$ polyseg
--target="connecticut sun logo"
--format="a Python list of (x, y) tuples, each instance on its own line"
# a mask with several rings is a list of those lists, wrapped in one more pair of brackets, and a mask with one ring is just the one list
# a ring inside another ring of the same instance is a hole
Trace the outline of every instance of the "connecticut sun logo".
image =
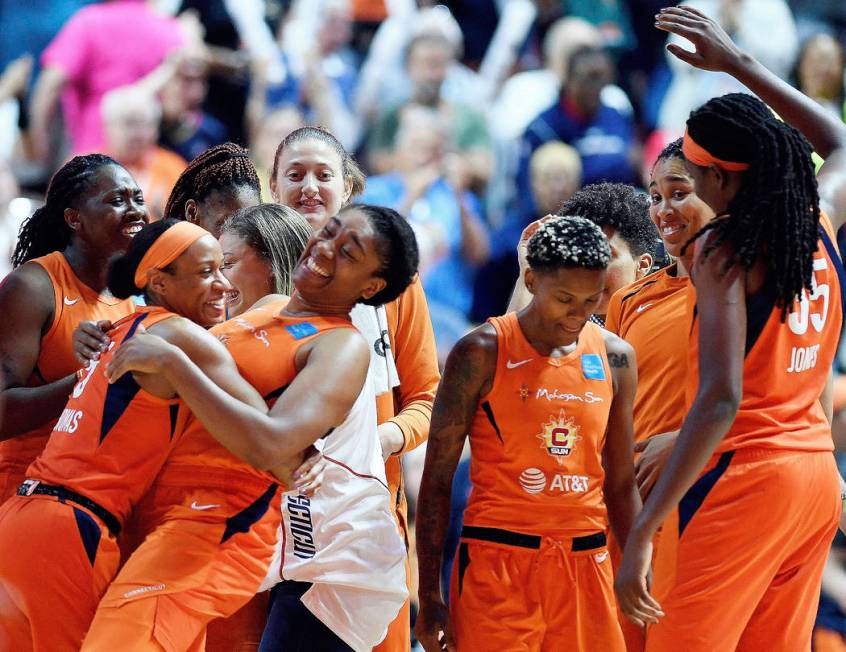
[(570, 455), (577, 441), (582, 438), (578, 435), (579, 429), (572, 417), (567, 417), (562, 409), (557, 417), (552, 415), (548, 422), (543, 425), (543, 432), (536, 436), (542, 441), (541, 447), (546, 449), (548, 453), (560, 464), (564, 464), (563, 458)]

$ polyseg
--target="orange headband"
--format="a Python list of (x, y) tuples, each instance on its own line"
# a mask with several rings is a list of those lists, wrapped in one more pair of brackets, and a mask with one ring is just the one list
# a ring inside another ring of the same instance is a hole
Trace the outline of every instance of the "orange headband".
[(143, 256), (136, 270), (134, 277), (135, 286), (140, 289), (146, 287), (148, 271), (156, 269), (162, 269), (172, 262), (189, 247), (200, 238), (211, 233), (191, 222), (183, 221), (165, 230)]
[(750, 169), (750, 164), (737, 162), (726, 161), (715, 157), (705, 149), (694, 141), (685, 128), (682, 146), (682, 150), (686, 159), (692, 163), (701, 166), (716, 165), (728, 171), (744, 171)]

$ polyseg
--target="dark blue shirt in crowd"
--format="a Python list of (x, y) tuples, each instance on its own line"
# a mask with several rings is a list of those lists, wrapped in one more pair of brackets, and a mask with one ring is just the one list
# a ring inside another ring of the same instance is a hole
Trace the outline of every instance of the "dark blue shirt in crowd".
[(580, 117), (574, 109), (568, 106), (566, 100), (561, 100), (534, 119), (523, 134), (521, 145), (521, 156), (517, 174), (518, 204), (517, 209), (524, 213), (534, 213), (529, 176), (529, 164), (532, 154), (544, 143), (557, 140), (567, 143), (577, 150), (581, 158), (583, 186), (604, 181), (627, 183), (637, 183), (638, 174), (628, 157), (635, 141), (633, 118), (603, 103), (593, 118)]

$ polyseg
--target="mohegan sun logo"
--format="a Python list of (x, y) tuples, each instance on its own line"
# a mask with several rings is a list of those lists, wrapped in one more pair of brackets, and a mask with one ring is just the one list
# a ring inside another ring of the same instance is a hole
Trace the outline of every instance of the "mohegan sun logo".
[(564, 465), (564, 458), (570, 455), (577, 441), (582, 438), (578, 435), (579, 428), (572, 417), (568, 417), (562, 408), (557, 416), (551, 416), (548, 422), (543, 425), (543, 432), (536, 436), (542, 441), (541, 447), (545, 449), (559, 464)]

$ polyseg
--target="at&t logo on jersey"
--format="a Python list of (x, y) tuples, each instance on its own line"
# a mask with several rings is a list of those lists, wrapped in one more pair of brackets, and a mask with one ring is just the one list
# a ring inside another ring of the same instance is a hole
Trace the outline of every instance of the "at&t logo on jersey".
[(568, 417), (562, 408), (557, 416), (551, 416), (548, 422), (544, 424), (542, 432), (537, 437), (542, 440), (541, 447), (546, 449), (548, 454), (552, 456), (558, 463), (563, 465), (563, 458), (569, 456), (576, 444), (581, 438), (578, 434), (579, 428), (572, 417)]
[(519, 484), (526, 493), (533, 495), (544, 493), (587, 493), (589, 485), (589, 477), (584, 475), (560, 474), (554, 474), (549, 482), (546, 474), (538, 468), (526, 468), (518, 478)]

